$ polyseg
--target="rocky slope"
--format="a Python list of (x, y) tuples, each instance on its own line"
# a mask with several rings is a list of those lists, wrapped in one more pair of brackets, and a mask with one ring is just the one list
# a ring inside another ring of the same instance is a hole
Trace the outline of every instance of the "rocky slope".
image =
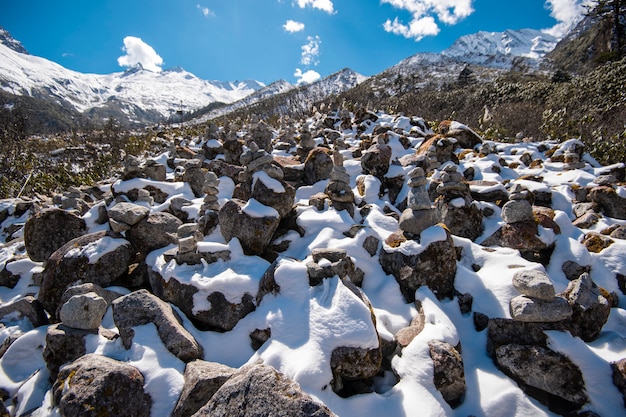
[(581, 141), (500, 143), (485, 141), (461, 122), (445, 121), (433, 132), (421, 118), (345, 110), (284, 123), (278, 131), (255, 119), (249, 125), (211, 126), (203, 137), (162, 136), (154, 141), (163, 149), (148, 159), (128, 156), (121, 177), (94, 187), (77, 188), (55, 196), (1, 201), (0, 298), (0, 385), (4, 407), (13, 415), (97, 415), (114, 409), (116, 415), (310, 415), (329, 416), (430, 415), (626, 415), (626, 297), (626, 191), (623, 164), (601, 166), (588, 156)]

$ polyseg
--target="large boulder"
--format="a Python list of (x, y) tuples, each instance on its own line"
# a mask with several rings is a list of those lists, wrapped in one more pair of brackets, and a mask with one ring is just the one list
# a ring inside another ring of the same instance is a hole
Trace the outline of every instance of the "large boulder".
[(33, 261), (40, 262), (47, 261), (51, 254), (68, 242), (76, 238), (85, 234), (87, 230), (85, 221), (83, 219), (72, 212), (56, 208), (51, 208), (40, 211), (29, 218), (24, 227), (24, 241), (28, 255)]
[(60, 310), (59, 317), (63, 324), (69, 327), (86, 330), (93, 329), (97, 329), (100, 325), (107, 308), (107, 304), (106, 300), (93, 292), (72, 296), (68, 301), (61, 306)]
[(219, 363), (196, 360), (186, 364), (184, 375), (184, 385), (178, 401), (170, 417), (183, 417), (190, 416), (197, 412), (219, 389), (237, 370)]
[(230, 303), (221, 292), (210, 293), (206, 298), (210, 306), (209, 310), (199, 310), (194, 307), (194, 295), (200, 290), (195, 286), (186, 282), (182, 282), (175, 277), (170, 277), (166, 280), (158, 272), (148, 267), (148, 273), (151, 287), (155, 295), (162, 299), (175, 305), (188, 317), (192, 320), (197, 327), (203, 330), (231, 331), (241, 319), (251, 312), (255, 310), (254, 297), (248, 293), (243, 294), (239, 303)]
[(583, 273), (579, 278), (570, 282), (567, 288), (562, 295), (565, 297), (570, 304), (574, 314), (568, 322), (568, 326), (572, 334), (579, 337), (588, 342), (595, 340), (599, 335), (610, 314), (611, 304), (592, 280), (588, 273)]
[(428, 286), (439, 299), (454, 297), (454, 282), (457, 267), (456, 260), (456, 252), (450, 232), (439, 226), (433, 226), (441, 229), (440, 232), (445, 233), (445, 239), (431, 242), (421, 252), (414, 254), (405, 253), (401, 248), (390, 247), (389, 243), (396, 244), (387, 239), (387, 246), (382, 247), (379, 259), (385, 273), (393, 275), (398, 283), (407, 302), (415, 302), (415, 291), (423, 285)]
[(305, 161), (304, 166), (303, 180), (305, 184), (310, 185), (315, 184), (316, 182), (330, 178), (333, 167), (332, 151), (329, 148), (317, 147), (310, 151)]
[(245, 253), (249, 255), (262, 255), (265, 251), (271, 241), (273, 235), (280, 223), (280, 217), (278, 212), (270, 207), (261, 204), (255, 200), (250, 200), (247, 202), (233, 198), (223, 205), (218, 214), (221, 233), (228, 243), (232, 238), (238, 238)]
[(172, 214), (165, 212), (155, 212), (144, 218), (126, 232), (126, 237), (132, 244), (134, 248), (144, 256), (153, 250), (167, 246), (170, 244), (176, 244), (178, 241), (177, 235), (178, 227), (182, 225), (182, 221)]
[(66, 366), (60, 371), (53, 387), (54, 402), (58, 406), (61, 416), (83, 417), (114, 416), (150, 417), (152, 400), (149, 394), (144, 392), (145, 379), (138, 369), (126, 363), (95, 354), (88, 354)]
[(384, 143), (379, 142), (371, 146), (361, 155), (361, 165), (363, 174), (370, 174), (382, 179), (389, 170), (392, 153), (391, 147)]
[(307, 394), (303, 392), (299, 385), (273, 368), (262, 364), (246, 365), (239, 370), (227, 381), (218, 390), (199, 411), (192, 416), (197, 417), (229, 417), (233, 416), (246, 417), (274, 416), (289, 417), (309, 416), (314, 417), (330, 417), (336, 415), (324, 405), (317, 402)]
[(46, 343), (42, 355), (50, 374), (51, 381), (54, 381), (61, 366), (77, 359), (86, 353), (85, 338), (88, 335), (95, 335), (99, 333), (96, 329), (88, 330), (74, 329), (61, 324), (55, 324), (48, 327), (46, 334)]
[(189, 332), (182, 326), (182, 320), (170, 305), (151, 294), (146, 290), (139, 290), (114, 300), (112, 305), (114, 322), (118, 328), (124, 347), (128, 350), (132, 345), (134, 334), (133, 327), (150, 323), (154, 324), (161, 340), (169, 351), (183, 361), (187, 362), (203, 357), (203, 349)]
[(70, 241), (53, 253), (48, 260), (42, 275), (42, 283), (37, 297), (44, 307), (51, 315), (55, 315), (60, 304), (61, 297), (69, 286), (84, 283), (92, 283), (105, 287), (109, 285), (128, 272), (134, 252), (129, 242), (124, 239), (113, 236), (107, 232), (103, 231), (82, 236)]
[(589, 201), (598, 204), (598, 205), (605, 216), (623, 220), (626, 220), (626, 199), (617, 194), (614, 188), (607, 186), (600, 186), (592, 189), (589, 193), (588, 197)]

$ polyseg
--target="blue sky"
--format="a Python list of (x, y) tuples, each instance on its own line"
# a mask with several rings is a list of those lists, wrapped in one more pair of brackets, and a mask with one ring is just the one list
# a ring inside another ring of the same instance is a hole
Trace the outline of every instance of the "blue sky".
[(178, 65), (204, 79), (227, 81), (255, 79), (268, 84), (281, 78), (290, 82), (311, 81), (348, 67), (365, 75), (373, 75), (418, 52), (441, 52), (462, 35), (481, 31), (499, 31), (524, 28), (547, 29), (558, 32), (581, 13), (581, 0), (234, 0), (18, 0), (0, 0), (0, 23), (34, 55), (41, 56), (77, 71), (102, 74), (120, 71), (137, 62), (156, 71)]

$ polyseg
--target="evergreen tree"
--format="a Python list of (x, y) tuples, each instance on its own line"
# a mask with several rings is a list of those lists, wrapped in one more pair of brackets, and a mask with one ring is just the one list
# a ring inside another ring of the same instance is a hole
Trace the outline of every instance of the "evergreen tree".
[(587, 6), (589, 16), (595, 16), (606, 19), (610, 19), (613, 32), (612, 36), (611, 49), (618, 59), (626, 54), (626, 49), (625, 51), (626, 41), (626, 0), (593, 0), (589, 6)]

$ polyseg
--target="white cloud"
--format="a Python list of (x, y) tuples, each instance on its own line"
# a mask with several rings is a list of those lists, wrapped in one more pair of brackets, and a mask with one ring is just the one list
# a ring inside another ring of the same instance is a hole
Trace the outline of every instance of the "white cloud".
[(299, 22), (292, 20), (287, 20), (285, 24), (283, 25), (283, 29), (288, 32), (293, 33), (302, 31), (305, 27), (304, 23)]
[(412, 16), (411, 21), (407, 24), (400, 22), (397, 17), (392, 21), (388, 19), (383, 26), (386, 31), (392, 33), (419, 41), (424, 37), (437, 35), (441, 30), (435, 20), (435, 17), (443, 23), (452, 25), (467, 17), (473, 13), (472, 0), (381, 0), (381, 3), (387, 3), (398, 9), (408, 11)]
[(316, 37), (310, 36), (307, 37), (307, 43), (301, 46), (302, 51), (301, 56), (301, 64), (308, 66), (311, 65), (316, 65), (320, 62), (317, 59), (320, 53), (320, 47), (321, 41), (318, 35), (314, 36)]
[(320, 79), (321, 75), (317, 72), (313, 70), (309, 70), (303, 73), (301, 69), (300, 68), (296, 68), (294, 75), (297, 79), (297, 84), (306, 83), (312, 83)]
[(201, 6), (201, 5), (198, 4), (196, 5), (197, 9), (201, 11), (205, 18), (208, 18), (209, 16), (213, 16), (214, 14), (209, 8)]
[(334, 13), (334, 8), (332, 0), (297, 0), (297, 3), (300, 8), (304, 8), (308, 6), (318, 9), (322, 10), (330, 14)]
[(126, 54), (117, 59), (119, 65), (123, 67), (129, 67), (137, 64), (141, 64), (143, 68), (155, 72), (160, 72), (163, 64), (163, 60), (150, 45), (147, 44), (137, 37), (129, 36), (124, 38), (124, 46), (122, 49)]
[(550, 16), (557, 20), (558, 23), (552, 27), (544, 31), (559, 38), (563, 37), (569, 30), (574, 25), (582, 18), (585, 11), (585, 5), (592, 3), (587, 0), (546, 0), (545, 5), (550, 11)]

